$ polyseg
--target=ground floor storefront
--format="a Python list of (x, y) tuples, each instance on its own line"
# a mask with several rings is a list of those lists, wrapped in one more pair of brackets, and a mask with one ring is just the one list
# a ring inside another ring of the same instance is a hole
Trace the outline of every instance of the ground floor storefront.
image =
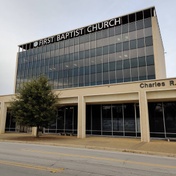
[[(176, 138), (176, 79), (166, 79), (162, 80), (148, 81), (141, 82), (118, 84), (107, 86), (101, 86), (85, 88), (72, 89), (57, 91), (55, 92), (60, 94), (58, 104), (58, 109), (55, 122), (48, 128), (44, 129), (44, 133), (52, 133), (64, 135), (77, 135), (78, 138), (84, 138), (89, 135), (90, 136), (96, 135), (100, 136), (119, 137), (134, 137), (141, 138), (141, 141), (149, 142), (151, 138)], [(27, 128), (16, 124), (13, 117), (11, 116), (9, 103), (13, 96), (0, 97), (1, 104), (0, 113), (0, 133), (16, 131), (17, 132), (31, 132), (31, 128)]]
[[(118, 136), (135, 137), (141, 137), (140, 122), (140, 117), (139, 108), (140, 108), (138, 103), (124, 103), (122, 104), (106, 104), (86, 105), (86, 135), (114, 136), (114, 137)], [(150, 133), (150, 137), (157, 138), (176, 138), (176, 102), (175, 101), (171, 102), (148, 102), (149, 121)], [(77, 106), (65, 106), (61, 107), (58, 107), (58, 112), (56, 115), (56, 121), (48, 128), (44, 129), (44, 133), (52, 133), (63, 135), (77, 135), (77, 126), (78, 118), (77, 114), (78, 108)], [(24, 128), (26, 127), (16, 125), (14, 118), (10, 114), (8, 109), (7, 114), (5, 132), (29, 132), (29, 128)]]

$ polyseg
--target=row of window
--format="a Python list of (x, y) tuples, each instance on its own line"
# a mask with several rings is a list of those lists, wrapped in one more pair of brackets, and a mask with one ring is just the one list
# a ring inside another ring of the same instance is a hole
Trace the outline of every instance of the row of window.
[(78, 76), (76, 75), (81, 75), (86, 74), (84, 75), (95, 73), (110, 71), (121, 70), (131, 68), (135, 68), (139, 67), (146, 66), (154, 65), (154, 59), (153, 55), (151, 55), (149, 56), (137, 58), (127, 59), (122, 61), (122, 60), (110, 62), (103, 63), (94, 65), (79, 67), (75, 67), (75, 66), (67, 68), (66, 66), (65, 70), (63, 67), (61, 67), (57, 69), (57, 65), (50, 65), (50, 67), (46, 66), (40, 67), (41, 68), (35, 67), (30, 68), (23, 70), (25, 69), (18, 69), (17, 77), (23, 77), (23, 75), (30, 75), (34, 74), (35, 76), (36, 72), (39, 76), (42, 72), (42, 74), (46, 74), (54, 72), (60, 76), (60, 77), (64, 77), (61, 75), (65, 75), (68, 74), (69, 76), (73, 75)]
[[(153, 44), (152, 38), (150, 35), (149, 37), (137, 39), (138, 40), (132, 40), (121, 43), (114, 44), (108, 45), (101, 47), (91, 49), (73, 53), (62, 55), (54, 58), (50, 58), (50, 56), (51, 55), (45, 56), (49, 58), (44, 59), (46, 60), (42, 59), (40, 60), (35, 57), (33, 59), (26, 59), (25, 57), (25, 62), (23, 61), (24, 59), (20, 58), (18, 64), (22, 64), (26, 65), (29, 61), (29, 66), (33, 61), (33, 65), (37, 64), (38, 66), (43, 65), (51, 64), (56, 63), (54, 64), (65, 62), (76, 60), (86, 59), (87, 58), (100, 56), (119, 52), (131, 50), (140, 48), (152, 46)], [(22, 67), (24, 67), (23, 65)]]

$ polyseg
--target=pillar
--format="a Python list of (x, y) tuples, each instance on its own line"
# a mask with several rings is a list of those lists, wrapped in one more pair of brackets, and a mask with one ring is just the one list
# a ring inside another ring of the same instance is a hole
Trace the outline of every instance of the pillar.
[(85, 101), (83, 96), (79, 96), (78, 99), (78, 128), (77, 126), (78, 130), (77, 130), (78, 132), (77, 137), (80, 138), (85, 138), (86, 136), (86, 106)]
[(150, 142), (150, 136), (149, 121), (148, 108), (148, 104), (147, 100), (146, 93), (145, 91), (141, 91), (139, 94), (139, 99), (140, 115), (140, 121), (141, 137), (141, 141), (144, 142)]
[(7, 107), (5, 103), (6, 102), (0, 102), (0, 134), (1, 134), (5, 133), (5, 127), (6, 121)]
[(37, 136), (37, 127), (32, 127), (32, 136)]

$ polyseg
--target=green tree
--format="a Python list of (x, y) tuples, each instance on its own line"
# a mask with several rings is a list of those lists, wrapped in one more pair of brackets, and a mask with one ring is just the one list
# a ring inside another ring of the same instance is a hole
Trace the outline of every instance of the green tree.
[(39, 78), (28, 82), (24, 84), (22, 88), (20, 88), (14, 99), (14, 100), (11, 104), (11, 112), (12, 114), (15, 118), (17, 123), (21, 124), (22, 125), (33, 127), (37, 127), (37, 135), (35, 136), (39, 137), (39, 129), (44, 127), (48, 127), (50, 125), (55, 121), (56, 117), (56, 104), (58, 99), (58, 95), (56, 95), (51, 91), (51, 87), (48, 83), (48, 79), (44, 76), (40, 76)]

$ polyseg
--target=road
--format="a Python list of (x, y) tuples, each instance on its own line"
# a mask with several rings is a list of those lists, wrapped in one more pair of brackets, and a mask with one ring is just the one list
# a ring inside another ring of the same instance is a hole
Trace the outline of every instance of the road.
[(64, 147), (41, 145), (30, 144), (20, 143), (0, 142), (0, 176), (48, 176), (52, 175), (61, 176), (176, 176), (176, 158), (169, 157), (155, 156), (136, 154), (117, 152), (96, 150)]

